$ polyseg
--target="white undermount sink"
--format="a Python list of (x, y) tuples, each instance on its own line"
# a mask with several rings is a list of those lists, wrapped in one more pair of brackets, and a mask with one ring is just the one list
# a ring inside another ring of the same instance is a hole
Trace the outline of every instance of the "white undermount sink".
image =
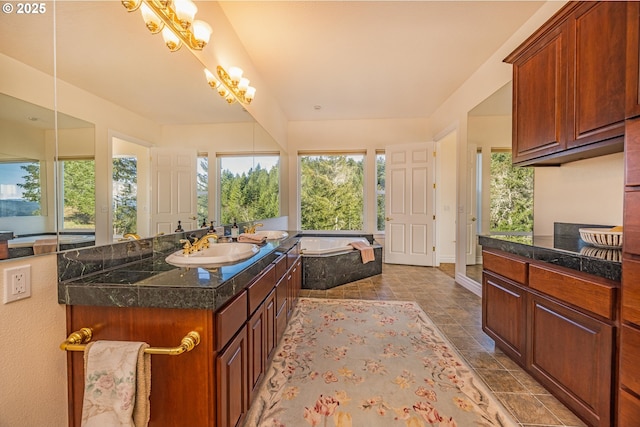
[(288, 237), (288, 233), (284, 231), (274, 230), (258, 230), (254, 233), (261, 236), (265, 236), (267, 240), (269, 240), (282, 239)]
[(177, 251), (169, 255), (165, 260), (169, 264), (181, 267), (198, 267), (211, 268), (234, 263), (249, 258), (259, 252), (258, 246), (250, 243), (219, 243), (215, 244), (211, 244), (210, 247), (191, 254), (185, 255), (182, 250)]

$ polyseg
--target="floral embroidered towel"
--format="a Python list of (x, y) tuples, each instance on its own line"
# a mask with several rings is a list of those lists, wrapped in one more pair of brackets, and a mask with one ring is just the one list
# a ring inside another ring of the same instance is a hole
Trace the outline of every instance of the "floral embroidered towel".
[(147, 343), (137, 342), (109, 341), (96, 341), (87, 345), (84, 355), (85, 367), (85, 384), (82, 415), (82, 427), (109, 427), (113, 426), (144, 427), (148, 425), (150, 410), (149, 404), (150, 386), (150, 355), (144, 353), (144, 349), (149, 347)]
[(367, 263), (375, 260), (375, 255), (373, 247), (370, 246), (363, 242), (351, 242), (350, 245), (356, 249), (360, 250), (361, 253), (362, 263)]

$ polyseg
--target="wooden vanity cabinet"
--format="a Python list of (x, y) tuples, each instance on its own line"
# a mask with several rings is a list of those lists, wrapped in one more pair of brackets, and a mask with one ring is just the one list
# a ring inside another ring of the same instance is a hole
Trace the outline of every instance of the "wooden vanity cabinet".
[(640, 116), (640, 19), (640, 2), (636, 1), (629, 1), (627, 4), (627, 24), (626, 28), (627, 32), (626, 51), (626, 118), (632, 118)]
[(619, 285), (613, 281), (573, 270), (491, 249), (484, 249), (483, 254), (483, 273), (482, 318), (483, 330), (494, 339), (497, 347), (519, 364), (576, 414), (592, 426), (608, 427), (613, 425), (613, 416), (617, 319)]
[(513, 163), (521, 165), (551, 165), (623, 151), (625, 108), (625, 82), (623, 77), (626, 65), (626, 42), (627, 6), (625, 2), (570, 2), (504, 60), (513, 65)]

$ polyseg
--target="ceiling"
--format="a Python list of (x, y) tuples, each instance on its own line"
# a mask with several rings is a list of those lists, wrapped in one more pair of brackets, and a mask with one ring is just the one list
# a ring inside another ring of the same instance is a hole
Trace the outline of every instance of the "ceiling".
[[(263, 1), (227, 1), (220, 4), (266, 88), (257, 87), (256, 102), (262, 91), (273, 95), (288, 120), (336, 120), (428, 117), (544, 3), (531, 1)], [(56, 39), (57, 77), (162, 124), (214, 123), (252, 120), (238, 105), (230, 107), (206, 85), (202, 66), (186, 48), (170, 54), (159, 35), (150, 35), (138, 13), (127, 13), (118, 1), (73, 1), (57, 0), (54, 12), (27, 19), (14, 14), (1, 14), (0, 19), (0, 52), (48, 73), (52, 73), (53, 43), (53, 15), (57, 25)], [(207, 21), (206, 13), (196, 17)]]

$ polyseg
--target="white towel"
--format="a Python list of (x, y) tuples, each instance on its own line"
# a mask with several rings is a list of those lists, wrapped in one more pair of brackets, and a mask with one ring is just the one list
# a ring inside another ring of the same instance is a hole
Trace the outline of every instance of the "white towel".
[(144, 353), (144, 349), (149, 347), (147, 343), (137, 342), (107, 341), (97, 341), (88, 344), (85, 350), (85, 384), (82, 414), (82, 427), (144, 427), (148, 425), (150, 413), (149, 409), (150, 381), (150, 355)]
[(255, 243), (257, 244), (262, 243), (266, 240), (266, 236), (261, 235), (257, 234), (245, 233), (243, 233), (238, 236), (238, 242)]

